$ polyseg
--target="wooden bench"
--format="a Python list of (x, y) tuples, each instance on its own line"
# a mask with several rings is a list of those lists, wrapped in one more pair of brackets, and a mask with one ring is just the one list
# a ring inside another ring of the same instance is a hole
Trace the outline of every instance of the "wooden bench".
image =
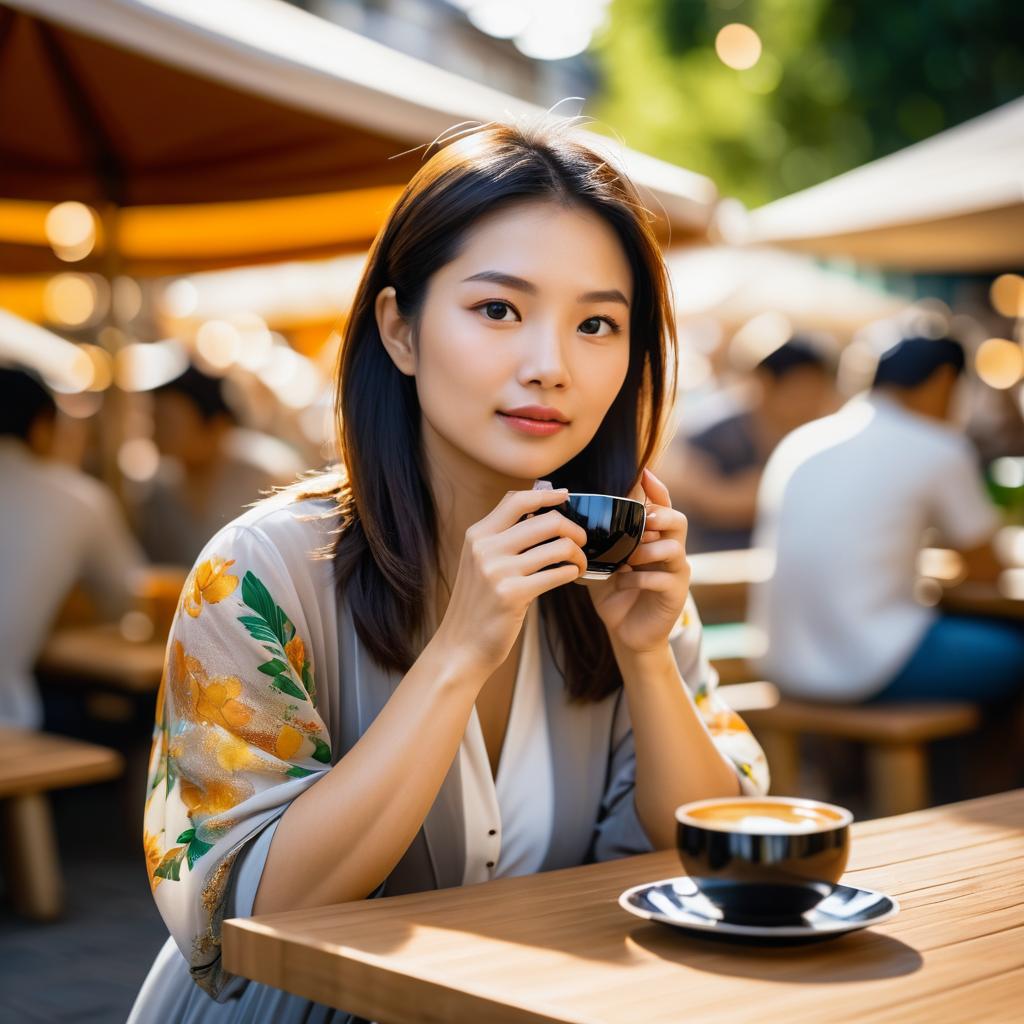
[(40, 920), (50, 920), (60, 915), (63, 899), (59, 861), (47, 791), (102, 781), (119, 775), (123, 769), (123, 760), (117, 752), (107, 748), (52, 734), (0, 727), (0, 803), (2, 807), (8, 859), (8, 880), (12, 901), (18, 913)]
[(751, 708), (742, 715), (764, 749), (771, 772), (773, 794), (798, 795), (801, 734), (836, 737), (866, 745), (869, 796), (874, 814), (884, 817), (929, 807), (928, 743), (974, 731), (982, 723), (979, 707), (969, 703), (899, 703), (872, 705), (837, 705), (782, 698), (773, 707)]

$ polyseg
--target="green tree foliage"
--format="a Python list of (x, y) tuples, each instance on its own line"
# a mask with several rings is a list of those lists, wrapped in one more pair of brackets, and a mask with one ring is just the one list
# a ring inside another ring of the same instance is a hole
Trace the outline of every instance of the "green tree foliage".
[[(594, 129), (622, 136), (629, 145), (713, 177), (723, 193), (739, 196), (751, 207), (809, 186), (943, 130), (1024, 94), (1024, 4), (997, 0), (613, 0), (609, 23), (592, 48), (605, 77), (603, 92), (586, 112), (599, 119)], [(739, 72), (726, 66), (715, 53), (715, 35), (730, 21), (748, 24), (764, 43), (761, 58), (753, 67)]]

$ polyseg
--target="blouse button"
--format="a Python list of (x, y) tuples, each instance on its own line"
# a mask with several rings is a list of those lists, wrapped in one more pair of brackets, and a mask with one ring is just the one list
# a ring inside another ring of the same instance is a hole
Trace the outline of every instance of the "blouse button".
[(487, 832), (489, 836), (493, 836), (497, 834), (495, 829), (491, 829)]
[(495, 866), (495, 862), (489, 860), (486, 864), (487, 868), (492, 868)]

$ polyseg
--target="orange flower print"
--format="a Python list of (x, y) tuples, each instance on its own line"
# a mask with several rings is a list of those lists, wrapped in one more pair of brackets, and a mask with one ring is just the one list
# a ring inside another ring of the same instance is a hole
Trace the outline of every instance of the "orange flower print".
[(229, 676), (217, 677), (207, 682), (205, 671), (199, 661), (190, 657), (185, 660), (189, 667), (190, 676), (197, 683), (198, 693), (195, 708), (198, 719), (223, 727), (230, 732), (239, 730), (249, 723), (254, 711), (236, 699), (242, 693), (242, 683), (237, 677)]
[(198, 565), (188, 577), (182, 595), (182, 603), (185, 610), (193, 619), (200, 615), (203, 602), (214, 604), (229, 596), (238, 587), (238, 577), (230, 574), (226, 570), (234, 564), (234, 560), (226, 560), (215, 556)]
[(144, 830), (144, 849), (147, 865), (147, 872), (149, 876), (151, 888), (155, 890), (156, 886), (162, 881), (162, 877), (154, 874), (155, 870), (160, 864), (164, 855), (161, 845), (160, 837)]
[(302, 679), (302, 671), (306, 658), (304, 644), (302, 638), (296, 634), (285, 646), (285, 651), (289, 661), (298, 676)]
[(302, 742), (303, 737), (297, 730), (288, 725), (284, 725), (280, 730), (277, 738), (275, 750), (276, 755), (280, 760), (288, 761), (294, 756)]
[(727, 708), (709, 713), (705, 712), (704, 718), (709, 730), (713, 735), (725, 732), (747, 732), (748, 728), (742, 718), (732, 709)]

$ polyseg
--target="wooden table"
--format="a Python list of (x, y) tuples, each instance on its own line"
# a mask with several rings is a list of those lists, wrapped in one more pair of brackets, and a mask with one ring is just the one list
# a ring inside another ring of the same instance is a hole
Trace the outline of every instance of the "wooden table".
[(164, 661), (165, 637), (137, 642), (127, 639), (116, 625), (103, 624), (59, 629), (50, 636), (40, 655), (36, 668), (41, 674), (90, 683), (99, 683), (131, 693), (155, 693), (159, 685)]
[(816, 945), (775, 948), (733, 946), (708, 941), (632, 917), (618, 906), (617, 897), (628, 886), (682, 874), (674, 851), (466, 887), (225, 922), (223, 952), (228, 970), (388, 1024), (439, 1022), (486, 1024), (701, 1022), (808, 1024), (837, 1021), (1007, 1022), (1020, 1019), (1024, 987), (1024, 789), (853, 826), (852, 858), (844, 880), (897, 895), (903, 911), (890, 922)]
[(0, 803), (7, 856), (6, 868), (9, 876), (9, 892), (19, 912), (39, 920), (48, 920), (58, 916), (62, 908), (62, 888), (57, 845), (46, 793), (51, 790), (87, 784), (112, 778), (123, 770), (123, 759), (115, 751), (71, 738), (28, 730), (0, 727)]

